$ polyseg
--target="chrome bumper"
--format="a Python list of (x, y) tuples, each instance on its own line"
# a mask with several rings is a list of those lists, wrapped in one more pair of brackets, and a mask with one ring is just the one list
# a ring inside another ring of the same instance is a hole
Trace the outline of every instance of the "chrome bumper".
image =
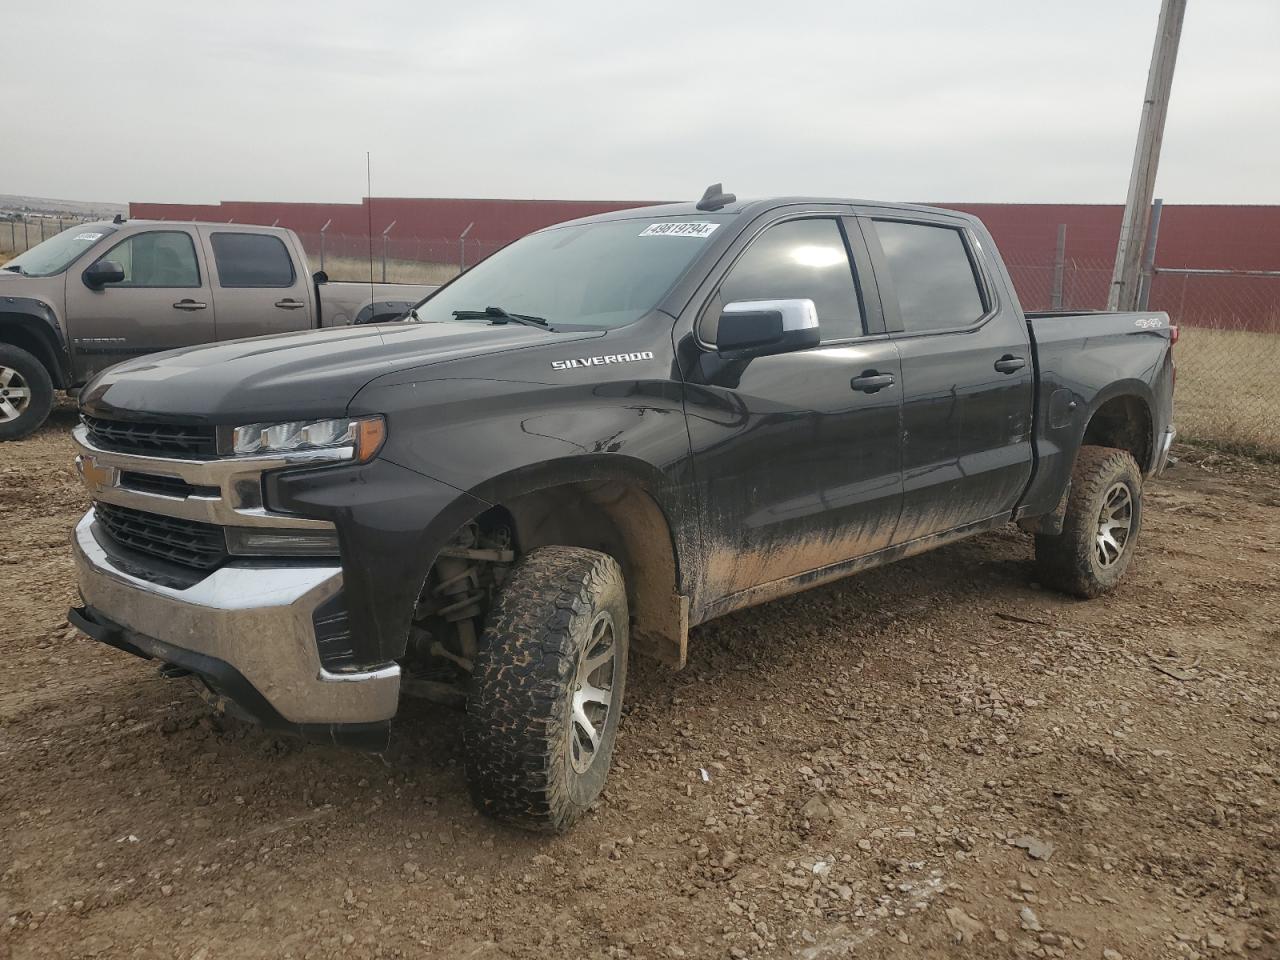
[(1155, 465), (1151, 472), (1153, 476), (1160, 474), (1167, 466), (1172, 445), (1176, 436), (1176, 430), (1173, 426), (1169, 426), (1164, 431), (1158, 448)]
[(94, 512), (90, 510), (77, 526), (73, 540), (80, 590), (86, 605), (138, 636), (224, 662), (244, 677), (285, 721), (294, 724), (358, 724), (389, 720), (397, 710), (401, 668), (393, 663), (372, 671), (333, 674), (322, 667), (311, 618), (316, 608), (338, 592), (342, 584), (341, 568), (337, 565), (256, 567), (244, 565), (225, 565), (187, 589), (169, 588), (131, 575), (116, 567), (93, 535)]

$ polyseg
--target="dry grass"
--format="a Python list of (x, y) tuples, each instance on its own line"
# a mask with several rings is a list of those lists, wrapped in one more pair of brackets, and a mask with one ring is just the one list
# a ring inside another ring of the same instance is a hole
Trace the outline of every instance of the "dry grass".
[(1280, 456), (1280, 350), (1280, 333), (1249, 332), (1182, 326), (1180, 341), (1174, 349), (1178, 372), (1174, 414), (1181, 436), (1239, 452), (1272, 457)]

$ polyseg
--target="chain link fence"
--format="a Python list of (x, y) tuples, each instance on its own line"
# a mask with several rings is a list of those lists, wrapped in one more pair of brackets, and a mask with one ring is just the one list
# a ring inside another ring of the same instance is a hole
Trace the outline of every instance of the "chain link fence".
[[(372, 275), (376, 281), (441, 284), (500, 248), (504, 244), (470, 238), (427, 238), (412, 236), (349, 234), (299, 231), (299, 236), (307, 253), (313, 269), (324, 269), (334, 281), (368, 281)], [(84, 218), (26, 215), (0, 216), (0, 256), (14, 257), (71, 226), (103, 218)]]
[[(1280, 271), (1211, 270), (1156, 267), (1149, 281), (1149, 309), (1167, 312), (1181, 333), (1175, 352), (1178, 379), (1175, 400), (1175, 417), (1182, 439), (1204, 441), (1235, 451), (1280, 457), (1280, 285)], [(1023, 307), (1028, 310), (1105, 310), (1112, 273), (1111, 262), (1064, 259), (1055, 264), (1014, 262), (1008, 267)]]
[[(1182, 438), (1204, 441), (1244, 452), (1280, 457), (1280, 305), (1280, 271), (1244, 271), (1157, 267), (1148, 279), (1149, 308), (1167, 312), (1181, 331), (1175, 353), (1178, 369), (1176, 417)], [(324, 269), (333, 281), (374, 281), (441, 284), (500, 248), (502, 244), (467, 238), (429, 238), (396, 235), (393, 230), (373, 237), (323, 231), (299, 233), (313, 269)], [(1028, 310), (1105, 310), (1112, 273), (1110, 261), (1055, 257), (1049, 263), (1020, 260), (1015, 249), (1009, 252), (1009, 270), (1023, 307)], [(19, 253), (85, 219), (32, 216), (0, 219), (0, 259)]]
[(323, 269), (333, 281), (369, 281), (415, 283), (438, 284), (443, 283), (500, 248), (504, 244), (468, 238), (425, 238), (413, 236), (343, 234), (327, 232), (298, 232), (313, 269)]
[(1150, 305), (1154, 309), (1166, 310), (1180, 327), (1181, 336), (1175, 351), (1178, 367), (1177, 416), (1185, 437), (1205, 440), (1243, 452), (1280, 456), (1280, 293), (1280, 272), (1183, 270), (1157, 269), (1152, 281)]
[(76, 224), (102, 219), (98, 217), (65, 217), (34, 215), (0, 215), (0, 256), (15, 256), (37, 245), (47, 239)]

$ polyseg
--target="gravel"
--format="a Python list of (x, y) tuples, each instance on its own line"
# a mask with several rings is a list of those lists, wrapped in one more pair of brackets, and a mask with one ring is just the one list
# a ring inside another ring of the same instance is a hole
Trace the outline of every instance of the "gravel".
[(1097, 958), (1280, 956), (1280, 635), (1279, 468), (1181, 449), (1182, 463), (1150, 488), (1140, 556), (1119, 592), (1098, 602), (1074, 602), (1034, 587), (1028, 537), (1004, 530), (695, 629), (689, 668), (679, 675), (637, 659), (613, 777), (594, 814), (565, 838), (515, 834), (474, 814), (462, 780), (455, 715), (440, 707), (410, 707), (385, 758), (296, 743), (211, 715), (183, 684), (158, 679), (152, 666), (98, 646), (66, 627), (62, 617), (75, 595), (65, 538), (84, 505), (71, 464), (66, 408), (37, 437), (2, 447), (0, 513), (7, 548), (0, 564), (0, 653), (0, 957), (328, 958), (425, 956), (659, 958), (1008, 956)]

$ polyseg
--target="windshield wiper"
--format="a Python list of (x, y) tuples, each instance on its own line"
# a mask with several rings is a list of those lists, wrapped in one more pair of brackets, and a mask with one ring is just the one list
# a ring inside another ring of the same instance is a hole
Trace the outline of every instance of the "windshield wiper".
[(556, 331), (545, 318), (530, 315), (511, 313), (500, 307), (490, 306), (482, 311), (460, 310), (453, 311), (452, 315), (455, 319), (462, 320), (487, 319), (492, 324), (505, 324), (512, 321), (523, 325), (539, 327), (555, 333)]
[(25, 275), (23, 270), (21, 266), (16, 264), (11, 265), (7, 265), (3, 267), (4, 270), (14, 272)]

